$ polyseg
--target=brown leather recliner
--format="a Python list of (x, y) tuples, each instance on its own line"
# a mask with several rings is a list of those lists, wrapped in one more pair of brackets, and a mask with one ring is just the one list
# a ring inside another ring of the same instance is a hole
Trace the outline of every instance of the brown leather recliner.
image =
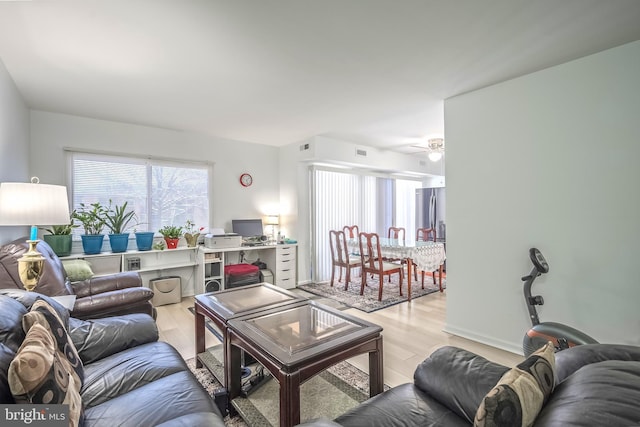
[[(42, 276), (34, 291), (49, 296), (76, 295), (76, 301), (70, 316), (81, 319), (98, 318), (133, 313), (145, 313), (151, 315), (155, 320), (156, 312), (151, 302), (153, 291), (143, 286), (139, 274), (135, 272), (125, 272), (93, 278), (77, 282), (70, 282), (60, 260), (46, 242), (40, 241), (37, 245), (37, 249), (45, 259), (45, 264)], [(25, 289), (18, 275), (18, 259), (29, 249), (25, 237), (4, 245), (0, 249), (0, 289)]]

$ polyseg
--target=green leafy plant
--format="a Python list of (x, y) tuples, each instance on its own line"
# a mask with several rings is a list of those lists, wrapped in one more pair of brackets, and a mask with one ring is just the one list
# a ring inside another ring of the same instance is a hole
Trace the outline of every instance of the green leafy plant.
[(110, 234), (123, 234), (133, 221), (134, 222), (137, 218), (135, 212), (131, 210), (129, 211), (126, 210), (128, 203), (125, 201), (123, 205), (119, 206), (118, 205), (112, 206), (112, 201), (109, 199), (109, 206), (105, 215), (105, 225), (110, 230)]
[(178, 226), (171, 226), (167, 225), (167, 226), (162, 227), (158, 232), (166, 238), (179, 238), (181, 237), (183, 232), (183, 228)]
[(74, 223), (74, 216), (76, 212), (75, 209), (70, 215), (70, 223), (65, 225), (54, 225), (49, 228), (40, 228), (52, 235), (70, 235), (74, 229), (80, 226)]
[(86, 235), (100, 235), (105, 225), (105, 220), (108, 210), (98, 202), (88, 205), (81, 203), (79, 211), (74, 211), (73, 218), (77, 219), (83, 226)]

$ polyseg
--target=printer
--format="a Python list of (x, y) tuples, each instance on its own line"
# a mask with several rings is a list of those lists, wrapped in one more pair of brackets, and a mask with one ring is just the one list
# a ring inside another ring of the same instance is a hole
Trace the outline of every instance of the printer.
[(242, 246), (242, 236), (234, 233), (215, 234), (211, 233), (212, 234), (206, 234), (204, 238), (204, 244), (206, 248), (215, 249), (234, 248), (238, 248)]

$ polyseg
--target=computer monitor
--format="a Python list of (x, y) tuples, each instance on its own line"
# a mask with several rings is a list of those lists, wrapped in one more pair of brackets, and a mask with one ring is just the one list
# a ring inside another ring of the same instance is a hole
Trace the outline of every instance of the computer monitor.
[(245, 238), (259, 237), (263, 235), (263, 225), (261, 219), (245, 219), (237, 220), (233, 219), (232, 222), (232, 229), (233, 233), (237, 234)]

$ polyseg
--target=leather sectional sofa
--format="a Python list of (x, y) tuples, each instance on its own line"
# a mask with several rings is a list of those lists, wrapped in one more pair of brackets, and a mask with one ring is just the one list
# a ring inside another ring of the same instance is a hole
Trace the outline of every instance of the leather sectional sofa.
[[(485, 396), (509, 369), (465, 350), (453, 347), (444, 347), (437, 350), (416, 368), (413, 384), (400, 385), (374, 397), (333, 420), (317, 420), (302, 425), (309, 427), (357, 426), (388, 427), (398, 426), (407, 427), (466, 426), (473, 425), (476, 413)], [(555, 387), (535, 418), (532, 426), (559, 427), (575, 426), (584, 427), (617, 426), (640, 426), (640, 346), (592, 344), (570, 348), (555, 354)], [(483, 424), (495, 425), (514, 426), (509, 423)]]
[[(53, 309), (41, 311), (51, 318), (57, 317), (68, 332), (67, 343), (70, 338), (77, 353), (65, 351), (67, 355), (76, 354), (83, 363), (74, 363), (74, 357), (69, 357), (69, 365), (75, 366), (76, 371), (67, 376), (73, 380), (83, 377), (78, 387), (83, 412), (81, 425), (88, 427), (142, 426), (224, 426), (223, 420), (214, 402), (192, 374), (177, 351), (167, 343), (158, 341), (158, 332), (154, 319), (147, 314), (136, 313), (87, 321), (69, 317), (68, 311), (54, 300), (38, 293), (21, 290), (1, 290), (0, 295), (0, 403), (7, 404), (20, 403), (20, 393), (13, 394), (9, 382), (16, 388), (16, 384), (27, 387), (15, 380), (20, 358), (32, 331), (41, 325), (28, 326), (25, 318), (33, 319), (33, 312), (45, 302)], [(28, 376), (32, 374), (30, 366), (24, 363)], [(13, 367), (9, 376), (11, 361), (16, 361)]]

